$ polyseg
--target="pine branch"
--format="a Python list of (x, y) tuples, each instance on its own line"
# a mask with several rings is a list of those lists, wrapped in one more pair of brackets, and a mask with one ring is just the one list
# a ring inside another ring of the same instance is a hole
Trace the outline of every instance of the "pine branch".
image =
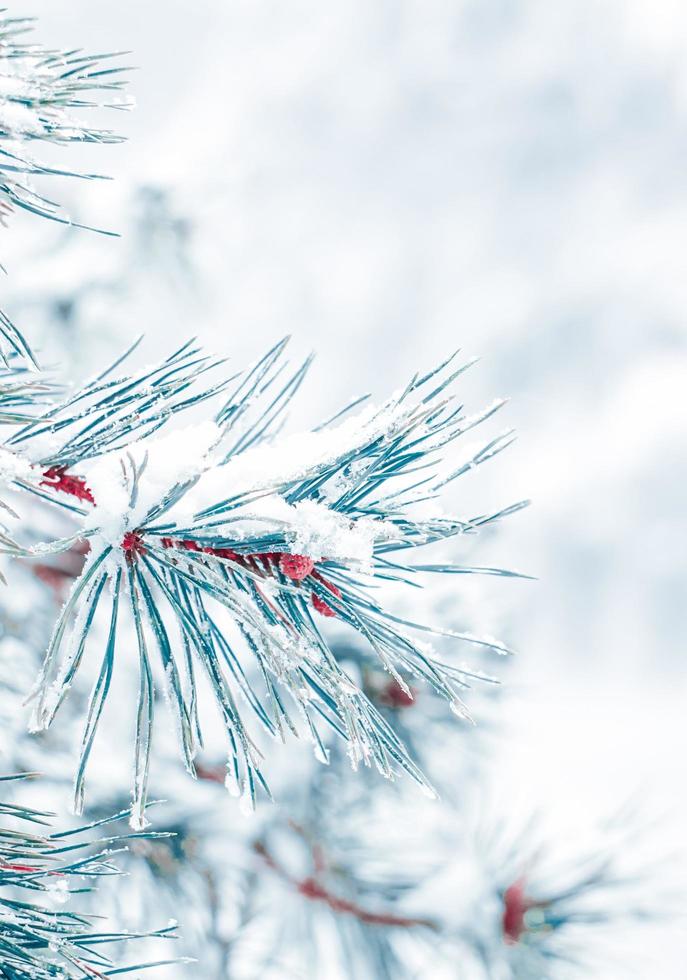
[[(45, 48), (26, 39), (34, 27), (31, 18), (11, 18), (4, 7), (0, 12), (0, 226), (4, 226), (15, 207), (62, 224), (85, 228), (90, 227), (73, 221), (59, 204), (40, 193), (35, 184), (36, 178), (65, 176), (91, 180), (100, 176), (49, 166), (34, 156), (33, 144), (114, 143), (122, 139), (110, 130), (93, 127), (81, 119), (81, 113), (99, 107), (122, 109), (130, 108), (132, 103), (123, 94), (125, 80), (120, 76), (129, 69), (109, 63), (119, 55), (90, 56), (78, 50), (58, 51)], [(35, 356), (23, 335), (5, 314), (0, 310), (0, 357), (8, 367), (8, 356), (15, 355), (26, 360), (32, 367), (37, 368)]]
[[(110, 619), (110, 634), (89, 711), (77, 781), (76, 808), (82, 807), (86, 764), (108, 691), (121, 621), (134, 622), (140, 673), (134, 811), (141, 816), (145, 803), (155, 673), (163, 675), (179, 731), (182, 756), (190, 773), (198, 746), (196, 682), (189, 650), (207, 677), (224, 718), (229, 750), (227, 784), (252, 807), (258, 786), (267, 789), (260, 753), (236, 700), (239, 693), (262, 729), (281, 741), (303, 722), (321, 760), (328, 758), (319, 728), (322, 721), (346, 739), (352, 764), (374, 765), (388, 779), (403, 769), (431, 793), (431, 786), (385, 718), (348, 676), (330, 648), (320, 623), (333, 618), (360, 634), (401, 691), (410, 696), (409, 678), (430, 685), (460, 717), (469, 717), (459, 695), (468, 674), (439, 660), (422, 636), (437, 635), (504, 653), (508, 648), (491, 638), (432, 627), (396, 616), (375, 597), (379, 582), (415, 582), (428, 573), (453, 573), (454, 566), (415, 566), (389, 556), (475, 532), (523, 505), (467, 519), (438, 515), (416, 516), (418, 470), (423, 470), (421, 500), (435, 499), (446, 484), (495, 455), (511, 439), (492, 441), (456, 470), (442, 464), (443, 451), (496, 410), (466, 418), (449, 387), (466, 367), (452, 368), (452, 358), (382, 406), (301, 436), (283, 437), (273, 430), (300, 384), (308, 362), (284, 380), (281, 343), (244, 374), (213, 422), (152, 438), (150, 434), (174, 414), (224, 390), (224, 382), (196, 395), (185, 395), (192, 380), (215, 363), (187, 345), (160, 366), (132, 379), (109, 380), (108, 373), (19, 431), (7, 444), (14, 449), (50, 437), (51, 452), (41, 457), (45, 482), (60, 496), (76, 498), (91, 552), (59, 618), (35, 692), (34, 729), (48, 728), (65, 697), (85, 653), (90, 627), (100, 611)], [(217, 617), (228, 614), (244, 644), (240, 652)], [(24, 554), (69, 549), (79, 537), (73, 536)], [(245, 654), (253, 655), (252, 676), (246, 671)]]
[[(90, 889), (98, 878), (119, 874), (112, 861), (112, 855), (124, 846), (132, 835), (89, 839), (84, 832), (118, 819), (121, 814), (77, 830), (64, 833), (47, 833), (43, 830), (48, 824), (51, 814), (8, 802), (0, 802), (2, 818), (15, 821), (19, 829), (6, 824), (0, 830), (0, 974), (12, 980), (48, 980), (52, 978), (100, 978), (135, 968), (114, 969), (112, 960), (99, 947), (138, 938), (171, 937), (174, 931), (170, 927), (141, 935), (95, 931), (92, 917), (57, 907)], [(28, 777), (24, 776), (0, 777), (1, 782)], [(39, 897), (27, 899), (23, 893), (34, 893)]]
[(128, 69), (109, 63), (119, 55), (87, 55), (78, 50), (60, 51), (48, 49), (25, 39), (34, 27), (29, 18), (13, 18), (0, 11), (0, 223), (16, 207), (65, 224), (75, 224), (60, 206), (37, 191), (32, 178), (47, 176), (68, 176), (91, 180), (96, 176), (47, 166), (34, 157), (30, 145), (41, 142), (67, 144), (77, 142), (102, 144), (122, 141), (120, 137), (110, 130), (93, 127), (80, 119), (81, 112), (96, 107), (124, 109), (132, 105), (123, 95), (125, 81), (120, 76)]

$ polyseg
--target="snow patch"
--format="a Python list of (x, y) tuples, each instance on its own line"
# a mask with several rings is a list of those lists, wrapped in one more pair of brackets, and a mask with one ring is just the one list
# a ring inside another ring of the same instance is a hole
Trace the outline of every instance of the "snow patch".
[(7, 485), (12, 483), (17, 480), (28, 481), (32, 479), (34, 472), (32, 465), (29, 461), (20, 455), (4, 448), (0, 448), (0, 484)]
[[(86, 530), (96, 530), (106, 545), (118, 547), (125, 532), (140, 527), (152, 510), (177, 486), (198, 477), (213, 461), (213, 451), (222, 433), (214, 422), (205, 422), (175, 430), (159, 437), (136, 443), (124, 450), (105, 455), (86, 467), (84, 475), (98, 505), (85, 521)], [(93, 546), (97, 551), (97, 539)]]

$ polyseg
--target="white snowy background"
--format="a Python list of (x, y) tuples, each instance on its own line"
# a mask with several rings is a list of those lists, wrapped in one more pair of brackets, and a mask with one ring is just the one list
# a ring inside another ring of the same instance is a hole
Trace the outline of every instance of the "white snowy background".
[[(90, 371), (143, 330), (151, 357), (192, 334), (240, 366), (287, 332), (298, 356), (317, 350), (316, 365), (293, 413), (294, 423), (318, 418), (364, 389), (380, 397), (455, 347), (483, 358), (464, 380), (466, 402), (473, 410), (503, 394), (513, 398), (494, 427), (516, 426), (519, 443), (459, 490), (466, 510), (532, 497), (534, 507), (504, 524), (478, 548), (479, 563), (512, 565), (539, 577), (537, 582), (471, 585), (465, 606), (478, 622), (518, 647), (518, 660), (508, 672), (507, 726), (498, 764), (505, 784), (535, 807), (548, 800), (575, 828), (638, 793), (651, 812), (676, 812), (687, 799), (685, 710), (686, 565), (687, 213), (687, 10), (674, 0), (576, 0), (330, 1), (324, 4), (221, 0), (132, 2), (34, 0), (13, 6), (12, 13), (38, 15), (40, 41), (97, 50), (130, 50), (137, 110), (106, 119), (130, 140), (121, 146), (69, 150), (69, 163), (112, 175), (115, 181), (48, 186), (77, 219), (123, 233), (121, 239), (70, 232), (19, 216), (2, 238), (3, 306), (51, 361), (66, 361), (74, 372)], [(651, 978), (684, 978), (685, 936), (673, 925), (652, 954)], [(54, 300), (81, 295), (79, 310), (63, 309), (64, 331), (54, 327)]]

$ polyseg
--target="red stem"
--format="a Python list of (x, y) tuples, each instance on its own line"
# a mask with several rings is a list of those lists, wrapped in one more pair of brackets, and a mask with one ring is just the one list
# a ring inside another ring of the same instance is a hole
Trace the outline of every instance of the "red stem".
[[(324, 902), (334, 913), (351, 915), (358, 920), (367, 924), (399, 928), (410, 928), (422, 926), (436, 930), (436, 925), (429, 920), (409, 917), (388, 913), (370, 911), (357, 903), (336, 895), (313, 876), (298, 879), (290, 875), (281, 867), (262, 842), (257, 842), (253, 845), (255, 851), (272, 870), (294, 887), (297, 892), (307, 899)], [(322, 853), (318, 846), (314, 858), (316, 872), (324, 870)]]

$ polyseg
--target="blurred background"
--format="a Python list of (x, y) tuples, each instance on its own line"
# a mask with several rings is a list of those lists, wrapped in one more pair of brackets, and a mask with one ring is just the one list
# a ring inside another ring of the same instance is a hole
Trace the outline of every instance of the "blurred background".
[[(296, 355), (317, 351), (316, 365), (292, 412), (293, 425), (317, 420), (363, 390), (379, 399), (456, 347), (482, 359), (463, 379), (466, 405), (474, 411), (503, 395), (513, 399), (492, 423), (494, 432), (514, 426), (518, 444), (459, 488), (454, 502), (463, 512), (531, 497), (534, 505), (479, 542), (479, 563), (520, 568), (538, 581), (457, 583), (467, 626), (490, 629), (519, 650), (507, 673), (506, 726), (496, 765), (510, 791), (536, 806), (546, 800), (572, 823), (638, 795), (665, 819), (682, 846), (677, 814), (687, 802), (685, 696), (687, 476), (685, 395), (687, 372), (687, 177), (687, 11), (678, 2), (492, 0), (290, 3), (207, 0), (188, 3), (33, 0), (15, 4), (11, 13), (39, 16), (39, 40), (96, 51), (131, 51), (136, 111), (106, 121), (129, 138), (123, 146), (68, 148), (68, 165), (113, 176), (113, 182), (63, 182), (56, 192), (74, 219), (121, 234), (119, 238), (69, 230), (17, 215), (2, 244), (4, 308), (50, 362), (67, 364), (70, 375), (88, 374), (143, 331), (150, 359), (192, 334), (240, 367), (288, 332)], [(675, 931), (655, 949), (655, 977), (684, 978), (685, 937)], [(44, 156), (56, 163), (65, 151), (47, 146)]]

